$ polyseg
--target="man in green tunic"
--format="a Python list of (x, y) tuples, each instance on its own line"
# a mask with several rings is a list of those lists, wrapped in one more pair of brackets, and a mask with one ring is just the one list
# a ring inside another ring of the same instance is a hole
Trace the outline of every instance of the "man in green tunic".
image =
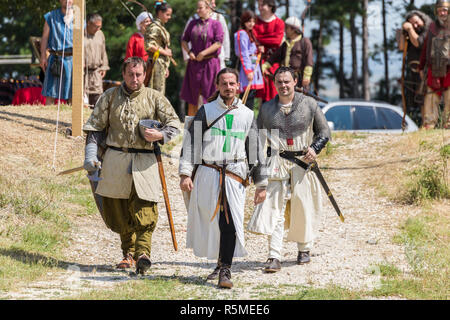
[[(108, 228), (120, 235), (125, 264), (129, 261), (129, 268), (136, 259), (136, 272), (142, 274), (150, 267), (151, 238), (158, 219), (157, 202), (161, 201), (161, 192), (157, 162), (153, 149), (153, 142), (157, 141), (162, 144), (167, 142), (177, 134), (180, 124), (177, 116), (169, 101), (159, 92), (143, 85), (146, 67), (144, 60), (138, 57), (131, 57), (125, 61), (122, 67), (122, 73), (124, 81), (120, 87), (112, 88), (103, 93), (83, 129), (87, 133), (84, 168), (91, 174), (101, 167), (100, 178), (95, 193), (101, 196), (103, 201), (102, 216)], [(152, 119), (159, 120), (163, 125), (162, 130), (152, 129), (146, 129), (144, 137), (139, 134), (139, 121), (144, 119)], [(97, 156), (98, 147), (103, 141), (106, 137), (106, 150), (101, 165)]]

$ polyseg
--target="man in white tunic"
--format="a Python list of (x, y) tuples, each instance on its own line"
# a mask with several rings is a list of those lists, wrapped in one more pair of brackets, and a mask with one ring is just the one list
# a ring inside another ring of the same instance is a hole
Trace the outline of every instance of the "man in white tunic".
[(302, 264), (310, 262), (310, 254), (315, 236), (315, 225), (322, 207), (321, 200), (321, 186), (315, 174), (300, 167), (281, 156), (286, 154), (294, 156), (306, 151), (306, 155), (299, 159), (307, 163), (314, 161), (319, 153), (326, 144), (330, 138), (330, 131), (325, 117), (315, 100), (295, 91), (297, 80), (294, 70), (288, 67), (280, 67), (275, 74), (275, 84), (278, 94), (275, 98), (262, 105), (257, 121), (259, 130), (267, 133), (266, 141), (268, 145), (267, 156), (268, 177), (267, 200), (263, 203), (257, 206), (247, 227), (249, 231), (261, 234), (269, 235), (269, 256), (264, 271), (269, 272), (275, 272), (281, 270), (281, 252), (284, 233), (285, 220), (289, 230), (286, 240), (297, 242), (298, 246), (297, 264)]
[(244, 208), (246, 192), (247, 178), (250, 169), (251, 176), (257, 188), (255, 194), (255, 205), (264, 201), (267, 182), (264, 169), (262, 151), (253, 112), (247, 108), (236, 96), (239, 91), (239, 84), (237, 70), (226, 68), (217, 73), (216, 84), (220, 92), (211, 98), (210, 102), (201, 107), (194, 118), (184, 138), (182, 155), (179, 169), (181, 190), (190, 193), (187, 203), (188, 216), (187, 235), (187, 247), (192, 249), (196, 256), (219, 260), (217, 267), (208, 279), (219, 278), (218, 286), (222, 288), (232, 288), (230, 269), (233, 257), (242, 257), (247, 254), (244, 243)]

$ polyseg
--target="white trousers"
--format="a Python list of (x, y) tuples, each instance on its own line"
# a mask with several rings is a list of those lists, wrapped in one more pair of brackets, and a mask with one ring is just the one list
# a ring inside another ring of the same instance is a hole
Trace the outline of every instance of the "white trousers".
[[(284, 195), (283, 204), (281, 212), (278, 216), (277, 222), (274, 229), (273, 233), (269, 237), (269, 258), (275, 258), (281, 261), (282, 253), (282, 249), (285, 227), (284, 229), (285, 222), (285, 218), (284, 214), (286, 207), (287, 203), (290, 199), (291, 194), (288, 192)], [(304, 243), (297, 242), (298, 251), (310, 251), (313, 246), (313, 241), (308, 242)], [(286, 180), (287, 181), (283, 181), (283, 184), (286, 184), (290, 181)], [(289, 190), (289, 187), (282, 189)]]

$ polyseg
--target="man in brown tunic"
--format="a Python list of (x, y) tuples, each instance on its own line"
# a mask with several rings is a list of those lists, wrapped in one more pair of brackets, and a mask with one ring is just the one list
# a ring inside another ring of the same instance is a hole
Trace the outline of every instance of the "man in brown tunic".
[(85, 93), (88, 97), (90, 105), (92, 109), (103, 92), (103, 79), (106, 73), (110, 68), (106, 51), (104, 34), (101, 30), (102, 24), (102, 17), (98, 14), (87, 14), (87, 23), (85, 35)]
[(313, 70), (313, 52), (311, 40), (305, 37), (304, 38), (301, 28), (301, 24), (299, 19), (295, 17), (289, 17), (285, 22), (286, 39), (282, 44), (269, 58), (262, 66), (262, 72), (268, 75), (270, 67), (277, 62), (281, 66), (290, 67), (295, 70), (298, 77), (298, 81), (297, 85), (309, 91), (309, 87)]
[[(124, 62), (122, 69), (124, 81), (121, 86), (109, 89), (101, 96), (83, 129), (87, 133), (84, 168), (92, 175), (101, 167), (100, 179), (95, 193), (101, 196), (103, 205), (102, 216), (108, 228), (120, 235), (124, 260), (120, 263), (131, 268), (136, 260), (136, 272), (142, 274), (150, 267), (151, 238), (158, 219), (157, 202), (161, 202), (161, 189), (157, 162), (153, 148), (153, 142), (166, 143), (176, 135), (180, 125), (178, 117), (170, 103), (159, 91), (143, 86), (146, 64), (141, 57), (131, 57)], [(141, 136), (139, 132), (139, 120), (154, 119), (160, 121), (164, 126), (161, 130), (153, 129), (145, 129), (145, 136)], [(105, 133), (107, 147), (101, 165), (97, 156), (98, 147), (104, 140)]]

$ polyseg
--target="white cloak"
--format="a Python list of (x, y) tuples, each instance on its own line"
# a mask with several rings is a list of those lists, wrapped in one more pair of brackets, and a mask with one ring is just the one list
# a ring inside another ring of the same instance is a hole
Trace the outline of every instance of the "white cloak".
[[(218, 258), (220, 242), (219, 217), (219, 211), (212, 221), (219, 195), (219, 172), (215, 169), (200, 165), (197, 170), (193, 182), (194, 186), (190, 194), (184, 193), (188, 213), (187, 236), (187, 248), (192, 248), (195, 255), (213, 260)], [(253, 112), (249, 109), (239, 100), (237, 109), (233, 110), (215, 124), (213, 128), (233, 133), (239, 133), (241, 138), (229, 137), (211, 134), (213, 129), (205, 131), (202, 145), (203, 159), (208, 163), (232, 158), (242, 160), (246, 159), (245, 140), (250, 130), (254, 117)], [(235, 226), (237, 239), (234, 253), (234, 257), (242, 257), (246, 255), (244, 233), (244, 210), (246, 191), (242, 184), (227, 176), (225, 180), (226, 194), (231, 215)], [(220, 97), (216, 101), (204, 105), (208, 125), (227, 110)], [(227, 169), (244, 179), (246, 178), (248, 169), (246, 162), (242, 161), (227, 165)], [(191, 176), (193, 164), (182, 158), (180, 162), (179, 174)], [(230, 151), (224, 152), (226, 139)], [(184, 141), (184, 146), (190, 141)]]

